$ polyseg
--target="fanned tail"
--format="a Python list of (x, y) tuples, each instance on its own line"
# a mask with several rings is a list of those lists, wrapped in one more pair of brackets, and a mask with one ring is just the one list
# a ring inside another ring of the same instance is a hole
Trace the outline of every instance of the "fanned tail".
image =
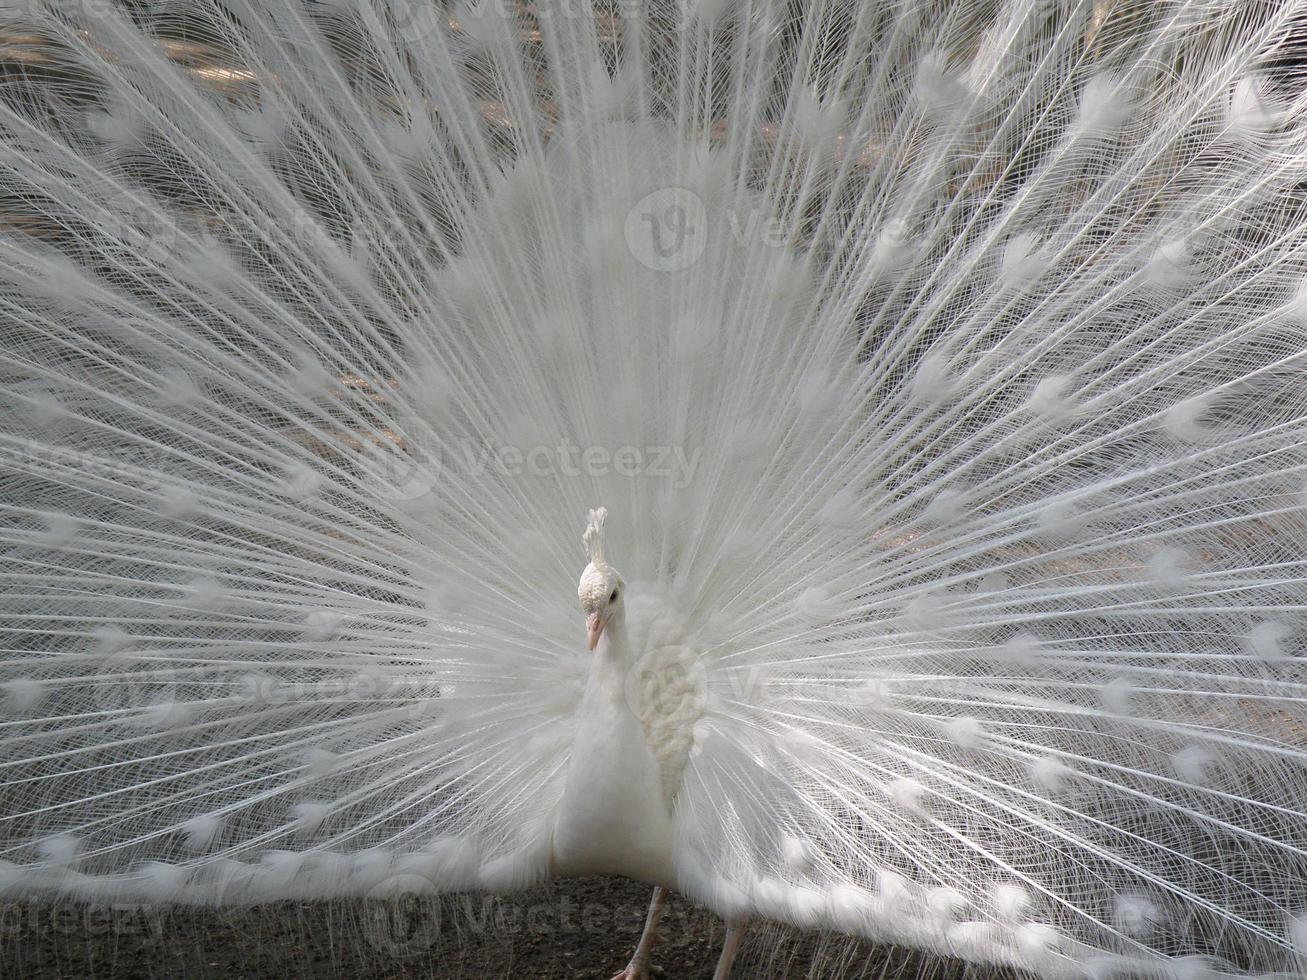
[(540, 880), (587, 661), (574, 602), (578, 519), (599, 499), (612, 510), (604, 548), (631, 581), (657, 582), (690, 618), (704, 698), (676, 802), (679, 885), (725, 915), (765, 915), (1063, 975), (1292, 975), (1302, 967), (1307, 841), (1304, 807), (1304, 295), (1303, 100), (1289, 68), (1301, 43), (1295, 4), (1120, 3), (652, 5), (639, 16), (520, 16), (492, 3), (451, 8), (198, 0), (177, 17), (35, 8), (0, 89), (3, 428), (0, 891), (212, 901), (517, 886)]

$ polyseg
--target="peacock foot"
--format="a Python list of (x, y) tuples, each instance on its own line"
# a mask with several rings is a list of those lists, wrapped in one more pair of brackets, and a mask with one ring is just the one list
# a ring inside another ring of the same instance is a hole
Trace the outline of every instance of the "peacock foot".
[(621, 971), (613, 976), (610, 980), (648, 980), (652, 977), (662, 977), (665, 973), (663, 967), (648, 963), (652, 946), (664, 941), (662, 934), (654, 933), (648, 939), (647, 944), (638, 949), (626, 967)]
[(659, 966), (640, 966), (632, 962), (623, 970), (613, 976), (610, 980), (647, 980), (651, 977), (661, 977), (665, 975), (664, 969)]

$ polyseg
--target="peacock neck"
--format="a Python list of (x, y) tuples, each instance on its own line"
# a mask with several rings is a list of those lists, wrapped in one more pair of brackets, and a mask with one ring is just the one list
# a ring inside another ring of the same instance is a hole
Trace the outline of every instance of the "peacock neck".
[(586, 690), (577, 715), (571, 756), (555, 821), (551, 847), (551, 870), (558, 875), (621, 875), (664, 886), (675, 883), (670, 810), (662, 792), (659, 765), (648, 743), (643, 723), (627, 696), (626, 680), (634, 659), (625, 624), (618, 615), (608, 623), (593, 654)]
[(624, 613), (619, 610), (613, 615), (605, 629), (592, 659), (588, 686), (592, 694), (612, 700), (624, 697), (627, 674), (632, 665), (633, 657), (627, 634)]

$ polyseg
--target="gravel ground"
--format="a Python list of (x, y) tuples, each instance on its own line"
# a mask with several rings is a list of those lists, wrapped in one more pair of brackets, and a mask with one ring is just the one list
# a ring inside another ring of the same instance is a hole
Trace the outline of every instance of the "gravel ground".
[[(411, 978), (608, 978), (624, 966), (643, 926), (649, 888), (623, 880), (581, 879), (510, 897), (457, 896), (439, 901), (410, 899), (391, 902), (289, 903), (240, 910), (173, 910), (75, 905), (0, 904), (0, 976), (38, 980), (100, 978), (166, 980), (228, 978), (404, 980)], [(883, 980), (1001, 980), (1007, 972), (974, 970), (957, 962), (830, 936), (760, 925), (750, 930), (734, 978), (866, 976)], [(666, 980), (710, 977), (724, 932), (719, 920), (674, 895), (665, 916), (664, 940), (654, 954)]]

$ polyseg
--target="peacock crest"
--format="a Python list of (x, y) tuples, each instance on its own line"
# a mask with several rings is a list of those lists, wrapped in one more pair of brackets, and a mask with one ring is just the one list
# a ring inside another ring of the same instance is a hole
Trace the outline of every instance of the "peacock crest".
[(589, 511), (587, 525), (583, 535), (583, 541), (587, 555), (591, 564), (598, 566), (607, 564), (604, 555), (604, 526), (607, 516), (607, 508), (600, 507)]

